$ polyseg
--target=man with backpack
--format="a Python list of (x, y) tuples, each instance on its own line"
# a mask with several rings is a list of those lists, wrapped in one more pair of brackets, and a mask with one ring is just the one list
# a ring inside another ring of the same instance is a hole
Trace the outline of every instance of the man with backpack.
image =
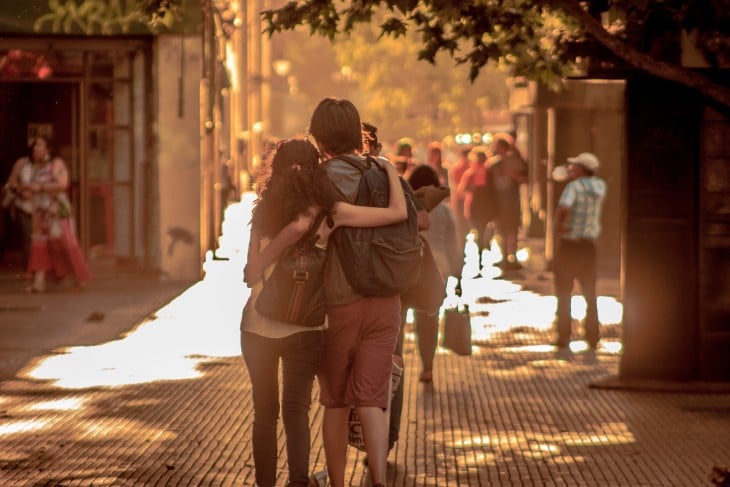
[[(320, 401), (325, 408), (323, 420), (323, 439), (330, 483), (334, 487), (344, 486), (348, 439), (347, 425), (350, 408), (355, 407), (361, 422), (373, 487), (385, 485), (388, 447), (388, 407), (393, 355), (400, 328), (400, 293), (417, 279), (422, 245), (418, 239), (416, 209), (413, 200), (407, 197), (409, 218), (403, 223), (374, 229), (370, 233), (347, 227), (337, 229), (333, 234), (328, 247), (325, 288), (328, 311), (328, 327), (325, 337), (325, 351), (319, 375)], [(326, 162), (321, 165), (341, 193), (343, 199), (351, 203), (380, 207), (389, 194), (382, 194), (382, 183), (367, 157), (362, 157), (362, 129), (358, 110), (349, 100), (325, 98), (318, 104), (311, 117), (309, 130)], [(403, 268), (412, 268), (410, 276)]]

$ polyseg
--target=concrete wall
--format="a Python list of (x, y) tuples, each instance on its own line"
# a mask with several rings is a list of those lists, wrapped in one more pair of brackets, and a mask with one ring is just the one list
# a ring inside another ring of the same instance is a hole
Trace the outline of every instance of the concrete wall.
[(159, 253), (160, 271), (169, 280), (195, 280), (202, 276), (201, 225), (201, 173), (200, 160), (201, 150), (200, 117), (201, 42), (198, 34), (183, 38), (178, 35), (164, 35), (157, 38), (153, 68), (157, 105), (153, 110), (157, 115), (157, 122), (154, 128), (157, 136), (157, 186), (159, 190), (159, 220), (155, 226), (158, 230), (160, 245)]

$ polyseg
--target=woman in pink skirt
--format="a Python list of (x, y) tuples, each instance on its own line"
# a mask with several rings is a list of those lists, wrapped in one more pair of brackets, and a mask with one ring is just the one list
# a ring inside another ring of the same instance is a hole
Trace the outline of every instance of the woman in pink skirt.
[(32, 193), (33, 210), (32, 215), (32, 230), (30, 256), (27, 271), (33, 275), (33, 283), (26, 288), (26, 292), (44, 292), (46, 287), (46, 279), (49, 273), (59, 280), (71, 275), (74, 281), (73, 289), (80, 291), (91, 276), (76, 237), (73, 222), (71, 217), (72, 211), (67, 191), (69, 184), (69, 175), (67, 167), (63, 159), (59, 157), (51, 157), (49, 139), (41, 136), (31, 140), (32, 177), (27, 187)]

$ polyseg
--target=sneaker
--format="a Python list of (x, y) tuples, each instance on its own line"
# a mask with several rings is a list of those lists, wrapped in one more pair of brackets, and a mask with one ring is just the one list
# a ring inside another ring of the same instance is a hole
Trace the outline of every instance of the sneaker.
[(558, 347), (554, 354), (554, 358), (557, 360), (566, 361), (570, 362), (574, 360), (574, 355), (569, 347)]

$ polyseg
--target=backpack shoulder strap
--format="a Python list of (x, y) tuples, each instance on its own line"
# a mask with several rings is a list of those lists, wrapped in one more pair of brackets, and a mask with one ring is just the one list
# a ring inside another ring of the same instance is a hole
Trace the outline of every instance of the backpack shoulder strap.
[(371, 162), (367, 158), (363, 159), (354, 156), (346, 155), (341, 155), (328, 160), (340, 160), (347, 163), (352, 166), (356, 168), (361, 173), (365, 172), (370, 166)]

